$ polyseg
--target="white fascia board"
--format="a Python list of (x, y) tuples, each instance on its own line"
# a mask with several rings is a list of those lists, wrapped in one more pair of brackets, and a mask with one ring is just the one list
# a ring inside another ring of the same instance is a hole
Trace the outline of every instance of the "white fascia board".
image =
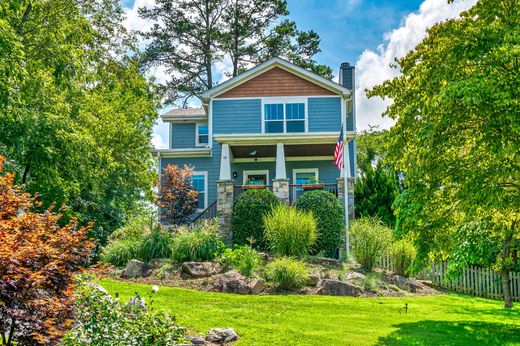
[(162, 158), (176, 158), (199, 157), (211, 157), (211, 148), (184, 148), (182, 149), (152, 149), (152, 155), (156, 156), (160, 156)]
[[(232, 145), (248, 145), (261, 144), (265, 145), (281, 143), (286, 144), (332, 144), (337, 142), (339, 135), (339, 131), (337, 132), (291, 133), (260, 134), (256, 133), (252, 134), (215, 134), (214, 137), (217, 143), (224, 143)], [(345, 133), (345, 136), (349, 141), (355, 137), (355, 132), (351, 131)]]
[(291, 72), (303, 78), (337, 93), (345, 97), (352, 94), (351, 90), (337, 83), (322, 77), (312, 72), (308, 71), (285, 60), (277, 57), (276, 57), (254, 67), (249, 70), (210, 89), (201, 95), (202, 100), (208, 100), (212, 97), (215, 97), (224, 92), (240, 84), (245, 82), (266, 71), (274, 67), (279, 67), (289, 72)]

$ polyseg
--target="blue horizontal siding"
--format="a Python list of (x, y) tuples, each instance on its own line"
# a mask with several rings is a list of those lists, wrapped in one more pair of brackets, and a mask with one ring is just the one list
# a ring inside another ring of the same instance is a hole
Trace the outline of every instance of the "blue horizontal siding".
[(195, 139), (196, 123), (187, 123), (185, 124), (171, 124), (171, 148), (195, 148)]
[(290, 180), (291, 184), (295, 183), (293, 180), (293, 169), (313, 169), (318, 168), (318, 179), (324, 183), (336, 183), (337, 179), (340, 175), (340, 172), (334, 164), (332, 160), (321, 160), (319, 161), (286, 161), (286, 169), (287, 175)]
[(234, 183), (240, 185), (244, 185), (243, 178), (243, 172), (246, 170), (269, 170), (269, 184), (272, 184), (272, 181), (275, 177), (275, 166), (276, 166), (275, 162), (250, 162), (246, 163), (232, 163), (232, 172), (236, 173), (237, 177), (233, 179)]
[(261, 133), (261, 99), (245, 99), (243, 100), (214, 100), (212, 104), (213, 120), (213, 133), (216, 134), (253, 133)]
[(309, 127), (308, 125), (309, 132), (327, 132), (340, 131), (341, 125), (341, 97), (313, 97), (308, 99), (308, 115)]

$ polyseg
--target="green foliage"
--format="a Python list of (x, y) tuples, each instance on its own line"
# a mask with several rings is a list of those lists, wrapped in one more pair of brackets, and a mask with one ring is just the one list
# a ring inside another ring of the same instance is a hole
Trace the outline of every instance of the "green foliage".
[(395, 224), (395, 217), (393, 211), (392, 206), (401, 189), (399, 184), (398, 175), (393, 165), (387, 160), (389, 131), (376, 131), (370, 132), (364, 131), (356, 138), (357, 150), (358, 177), (355, 184), (356, 213), (356, 217), (375, 217), (380, 219), (392, 228)]
[(177, 261), (181, 262), (186, 261), (208, 261), (212, 260), (225, 250), (225, 245), (219, 235), (219, 228), (218, 221), (214, 220), (206, 220), (201, 223), (195, 225), (193, 229), (188, 231), (184, 230), (175, 234), (172, 246), (172, 258)]
[(386, 253), (391, 243), (392, 235), (392, 231), (378, 219), (372, 218), (361, 218), (354, 221), (350, 229), (351, 250), (356, 260), (366, 272), (371, 272), (377, 260)]
[(311, 212), (302, 211), (284, 204), (279, 204), (272, 209), (264, 218), (265, 236), (269, 249), (275, 254), (289, 256), (304, 257), (308, 254), (315, 242), (317, 237), (317, 224)]
[(172, 247), (173, 237), (168, 231), (162, 230), (158, 227), (148, 234), (144, 236), (140, 244), (139, 249), (139, 259), (146, 262), (150, 261), (152, 259), (160, 259), (169, 258), (172, 254)]
[[(155, 310), (145, 306), (144, 301), (137, 293), (131, 300), (134, 305), (124, 304), (114, 298), (88, 281), (81, 281), (77, 289), (77, 306), (76, 319), (72, 328), (63, 339), (61, 345), (66, 346), (93, 345), (142, 345), (146, 346), (163, 345), (176, 345), (184, 341), (185, 329), (176, 324), (175, 317), (162, 310)], [(148, 301), (152, 304), (154, 291), (151, 291)]]
[(275, 195), (270, 191), (266, 189), (249, 189), (242, 193), (233, 204), (231, 223), (233, 238), (233, 243), (240, 245), (249, 244), (251, 240), (253, 246), (264, 251), (266, 247), (264, 236), (264, 231), (263, 218), (273, 207), (279, 203)]
[[(483, 257), (495, 254), (494, 268), (504, 276), (504, 282), (508, 281), (515, 254), (520, 246), (520, 200), (519, 196), (520, 166), (520, 123), (518, 119), (520, 108), (518, 53), (520, 44), (520, 3), (515, 0), (496, 1), (482, 0), (458, 17), (430, 27), (426, 38), (404, 57), (397, 61), (401, 75), (374, 88), (368, 95), (389, 98), (394, 101), (384, 113), (397, 121), (390, 133), (390, 158), (405, 175), (406, 194), (396, 202), (397, 227), (402, 233), (413, 232), (417, 244), (419, 264), (426, 264), (428, 258), (452, 255), (455, 247), (463, 245), (455, 234), (462, 225), (477, 222), (485, 222), (489, 232), (481, 233), (494, 243), (494, 249)], [(506, 301), (506, 306), (512, 306), (510, 296)], [(466, 252), (472, 256), (481, 250)]]
[(344, 209), (337, 197), (329, 192), (321, 190), (315, 190), (306, 192), (298, 197), (296, 205), (298, 209), (311, 212), (316, 219), (318, 236), (317, 243), (314, 249), (318, 252), (322, 251), (326, 257), (330, 257), (337, 258), (339, 249), (343, 240), (344, 222)]
[(267, 278), (273, 283), (276, 288), (283, 290), (293, 290), (302, 287), (305, 283), (310, 273), (310, 271), (305, 262), (288, 257), (282, 257), (276, 259), (267, 265)]
[(402, 239), (393, 243), (390, 249), (390, 258), (392, 263), (393, 271), (397, 274), (403, 276), (408, 276), (412, 274), (412, 264), (416, 256), (416, 251), (413, 243), (406, 239)]
[(60, 207), (65, 204), (69, 208), (63, 211), (66, 218), (75, 216), (82, 225), (94, 220), (92, 235), (104, 245), (110, 233), (123, 225), (127, 215), (144, 196), (151, 197), (152, 183), (155, 178), (153, 161), (150, 151), (150, 139), (159, 104), (155, 88), (140, 72), (136, 60), (130, 57), (136, 49), (132, 38), (122, 26), (123, 12), (119, 0), (90, 0), (28, 1), (0, 1), (0, 153), (9, 157), (6, 169), (16, 172), (17, 183), (25, 185), (28, 192), (40, 194), (43, 210), (55, 203)]
[(115, 241), (109, 242), (106, 247), (103, 248), (100, 259), (105, 262), (110, 263), (118, 267), (122, 267), (126, 265), (130, 260), (140, 258), (141, 239), (120, 239)]
[(249, 245), (235, 246), (233, 250), (228, 248), (221, 254), (220, 262), (227, 266), (231, 266), (235, 268), (243, 275), (248, 278), (252, 277), (255, 269), (259, 268), (262, 264), (262, 259), (258, 252)]

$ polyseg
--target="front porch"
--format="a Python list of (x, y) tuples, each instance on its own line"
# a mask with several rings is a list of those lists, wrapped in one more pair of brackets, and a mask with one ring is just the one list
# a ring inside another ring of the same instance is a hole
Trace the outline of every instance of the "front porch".
[[(226, 233), (230, 235), (229, 226), (233, 203), (240, 194), (249, 189), (270, 189), (281, 202), (293, 205), (301, 195), (307, 191), (319, 189), (329, 191), (343, 201), (345, 195), (348, 194), (349, 214), (349, 219), (353, 218), (353, 178), (348, 178), (348, 188), (345, 192), (345, 179), (343, 175), (343, 170), (338, 170), (333, 161), (333, 155), (339, 133), (322, 133), (312, 136), (312, 140), (304, 136), (286, 135), (277, 136), (278, 142), (274, 142), (275, 138), (271, 136), (261, 135), (234, 137), (228, 136), (216, 136), (217, 142), (221, 144), (220, 173), (217, 182), (217, 196), (216, 212)], [(347, 136), (347, 140), (353, 139)]]

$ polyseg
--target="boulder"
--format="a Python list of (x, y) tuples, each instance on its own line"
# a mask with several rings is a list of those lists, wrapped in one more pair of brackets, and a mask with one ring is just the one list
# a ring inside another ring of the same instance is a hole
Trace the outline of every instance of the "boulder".
[(259, 254), (263, 261), (269, 261), (270, 257), (268, 253), (264, 252), (260, 252), (257, 254)]
[(394, 275), (392, 279), (392, 280), (396, 286), (403, 290), (406, 290), (411, 292), (415, 292), (418, 290), (426, 288), (426, 286), (419, 282), (418, 281), (409, 279), (398, 275)]
[(132, 259), (127, 265), (121, 274), (121, 277), (126, 278), (133, 278), (144, 277), (150, 275), (151, 267), (151, 266), (138, 260), (134, 259)]
[(206, 337), (206, 341), (213, 343), (220, 344), (222, 345), (225, 344), (238, 340), (239, 337), (237, 333), (231, 328), (224, 328), (226, 329), (218, 328), (213, 328), (207, 333)]
[(247, 284), (251, 290), (251, 293), (256, 295), (264, 291), (267, 287), (266, 282), (260, 279), (252, 279), (247, 282)]
[(362, 288), (358, 286), (353, 284), (334, 280), (330, 279), (321, 279), (318, 284), (316, 293), (321, 295), (342, 296), (359, 296), (362, 292)]
[(258, 294), (264, 291), (267, 287), (266, 283), (260, 279), (248, 279), (240, 274), (234, 271), (230, 271), (220, 276), (215, 280), (213, 284), (212, 291), (229, 293), (246, 294)]
[(211, 262), (184, 262), (181, 267), (182, 272), (194, 278), (198, 278), (207, 277), (220, 273), (223, 269), (218, 264)]
[(430, 288), (434, 288), (434, 285), (432, 281), (430, 280), (417, 280), (417, 282), (425, 286)]
[(320, 278), (318, 275), (314, 274), (310, 274), (307, 278), (306, 283), (307, 286), (311, 286), (313, 287), (317, 286), (318, 282), (319, 282)]
[(367, 277), (363, 274), (358, 272), (349, 272), (350, 273), (347, 273), (346, 278), (347, 282), (349, 280), (357, 279), (360, 280), (363, 280)]
[(204, 337), (198, 337), (194, 336), (186, 335), (186, 339), (193, 345), (205, 345), (206, 343), (206, 341)]
[(167, 264), (168, 265), (174, 265), (174, 263), (172, 260), (168, 259), (153, 259), (149, 261), (149, 265), (153, 267), (154, 268), (158, 269), (162, 267)]

